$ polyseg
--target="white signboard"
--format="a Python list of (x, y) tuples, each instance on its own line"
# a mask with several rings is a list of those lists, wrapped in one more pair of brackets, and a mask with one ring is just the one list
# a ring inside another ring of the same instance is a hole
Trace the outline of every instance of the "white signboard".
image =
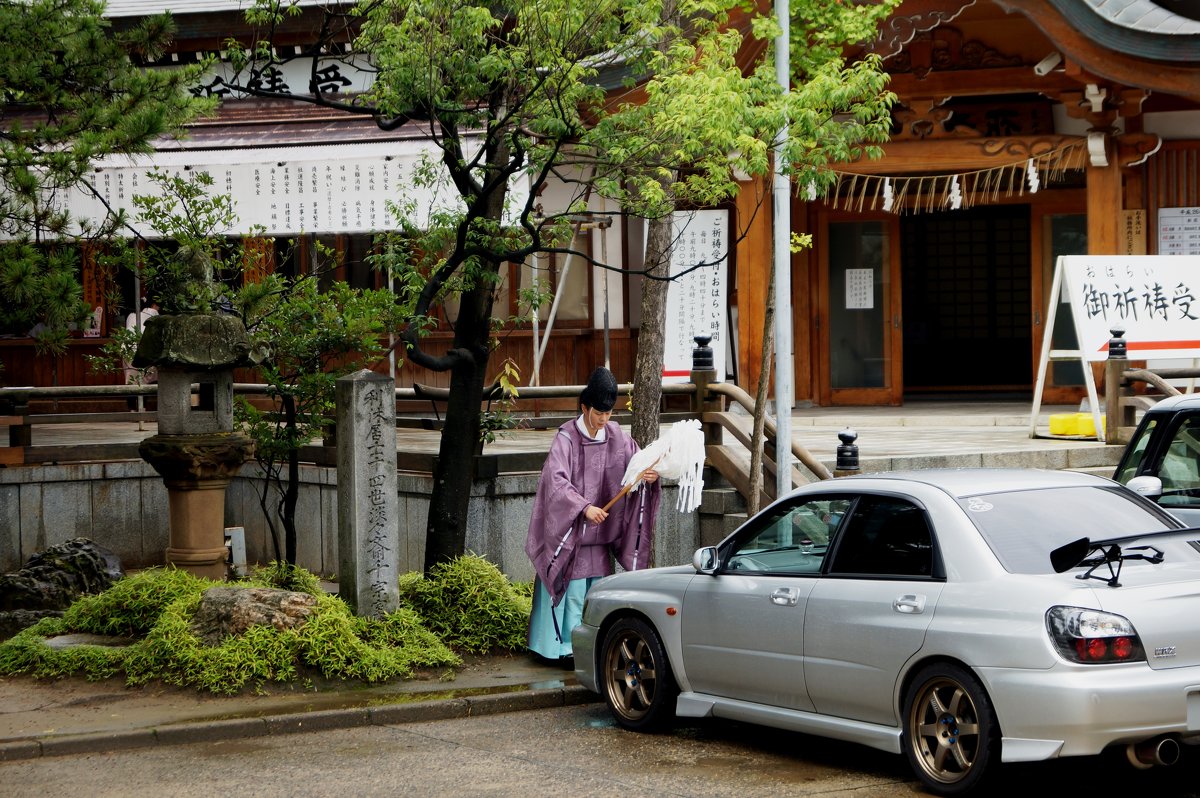
[(1200, 207), (1179, 207), (1177, 208), (1161, 208), (1158, 212), (1158, 250), (1160, 255), (1200, 255)]
[(376, 72), (364, 59), (351, 57), (347, 59), (319, 59), (314, 73), (311, 58), (301, 58), (266, 68), (254, 80), (244, 70), (242, 74), (237, 73), (229, 62), (217, 62), (190, 91), (197, 96), (215, 96), (227, 99), (238, 99), (249, 96), (237, 87), (248, 84), (250, 88), (282, 94), (313, 95), (318, 90), (325, 95), (348, 95), (366, 91), (373, 85)]
[(663, 379), (669, 382), (689, 382), (696, 336), (705, 335), (713, 337), (709, 345), (714, 351), (714, 365), (718, 381), (724, 381), (728, 329), (727, 318), (727, 289), (729, 258), (729, 213), (723, 209), (674, 213), (674, 240), (671, 262), (671, 276), (682, 275), (672, 281), (668, 287), (664, 350)]
[(1062, 272), (1064, 297), (1071, 305), (1082, 358), (1086, 361), (1100, 361), (1108, 358), (1108, 343), (1116, 326), (1124, 329), (1129, 359), (1200, 357), (1200, 257), (1128, 256), (1071, 256), (1058, 259)]
[[(73, 188), (64, 205), (74, 218), (101, 220), (108, 209), (125, 209), (130, 220), (137, 218), (132, 196), (160, 194), (148, 175), (153, 167), (177, 176), (204, 171), (214, 179), (213, 192), (232, 197), (236, 219), (232, 229), (217, 232), (228, 235), (245, 235), (260, 231), (264, 235), (336, 232), (370, 232), (397, 228), (390, 206), (395, 206), (420, 227), (433, 212), (462, 210), (462, 201), (446, 176), (435, 185), (416, 185), (414, 174), (429, 156), (438, 162), (432, 142), (421, 140), (312, 147), (284, 147), (268, 149), (160, 152), (139, 157), (113, 157), (101, 160), (89, 178), (94, 190)], [(528, 178), (518, 174), (510, 189), (510, 207), (519, 208), (528, 195)], [(146, 226), (134, 224), (141, 235), (153, 235)]]
[[(1059, 256), (1050, 294), (1040, 362), (1030, 421), (1030, 437), (1037, 437), (1036, 427), (1049, 361), (1077, 360), (1089, 376), (1091, 362), (1106, 360), (1113, 329), (1122, 328), (1129, 359), (1200, 358), (1200, 257), (1159, 256)], [(1051, 340), (1058, 309), (1064, 302), (1071, 308), (1079, 349), (1052, 350)], [(1084, 379), (1095, 430), (1102, 430), (1099, 399), (1093, 379)]]

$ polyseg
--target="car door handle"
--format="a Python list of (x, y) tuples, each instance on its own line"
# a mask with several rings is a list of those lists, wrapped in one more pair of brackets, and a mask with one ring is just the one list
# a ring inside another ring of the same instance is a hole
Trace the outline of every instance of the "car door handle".
[(799, 590), (795, 588), (778, 588), (770, 594), (770, 599), (773, 604), (784, 606), (796, 606), (799, 596)]
[(898, 597), (893, 603), (894, 610), (903, 614), (919, 614), (923, 613), (926, 602), (926, 596), (914, 594), (907, 594)]

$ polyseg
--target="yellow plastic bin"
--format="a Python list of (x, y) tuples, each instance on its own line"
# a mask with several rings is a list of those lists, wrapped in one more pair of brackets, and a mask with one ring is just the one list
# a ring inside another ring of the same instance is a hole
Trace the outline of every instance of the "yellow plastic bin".
[[(1076, 421), (1076, 430), (1075, 434), (1080, 436), (1095, 437), (1097, 436), (1094, 419), (1091, 413), (1078, 413)], [(1101, 435), (1104, 434), (1106, 419), (1103, 415), (1100, 417), (1101, 429)]]
[[(1053, 414), (1049, 417), (1049, 431), (1050, 435), (1096, 437), (1095, 424), (1091, 413), (1079, 412), (1075, 413)], [(1105, 418), (1101, 415), (1101, 434), (1103, 434)]]
[(1076, 431), (1078, 427), (1077, 418), (1079, 414), (1073, 413), (1064, 413), (1060, 414), (1052, 414), (1049, 418), (1049, 431), (1051, 435), (1071, 436), (1079, 434)]

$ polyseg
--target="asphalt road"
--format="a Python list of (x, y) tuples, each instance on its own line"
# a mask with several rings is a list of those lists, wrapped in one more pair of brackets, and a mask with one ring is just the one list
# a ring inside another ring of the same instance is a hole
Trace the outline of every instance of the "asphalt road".
[[(612, 723), (604, 706), (595, 704), (465, 719), (176, 746), (76, 757), (60, 757), (0, 763), (0, 793), (9, 798), (28, 796), (204, 796), (289, 796), (456, 796), (583, 797), (698, 796), (847, 796), (877, 798), (922, 795), (903, 758), (848, 744), (722, 721), (683, 724), (670, 735), (640, 735), (622, 731)], [(1005, 766), (991, 794), (1033, 796), (1050, 794), (1197, 798), (1200, 787), (1200, 771), (1195, 757), (1181, 767), (1140, 772), (1103, 759), (1071, 760), (1035, 765)]]

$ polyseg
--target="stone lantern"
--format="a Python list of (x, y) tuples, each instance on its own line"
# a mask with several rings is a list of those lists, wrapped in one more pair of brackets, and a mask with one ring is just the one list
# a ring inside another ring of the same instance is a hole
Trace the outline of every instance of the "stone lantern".
[(233, 430), (233, 368), (255, 363), (251, 344), (242, 321), (234, 315), (210, 313), (187, 313), (178, 315), (158, 315), (147, 322), (132, 363), (139, 368), (156, 367), (158, 375), (158, 434), (141, 441), (138, 453), (162, 476), (168, 492), (170, 537), (165, 562), (206, 578), (224, 579), (226, 575), (224, 535), (224, 496), (230, 480), (253, 452), (253, 440)]

